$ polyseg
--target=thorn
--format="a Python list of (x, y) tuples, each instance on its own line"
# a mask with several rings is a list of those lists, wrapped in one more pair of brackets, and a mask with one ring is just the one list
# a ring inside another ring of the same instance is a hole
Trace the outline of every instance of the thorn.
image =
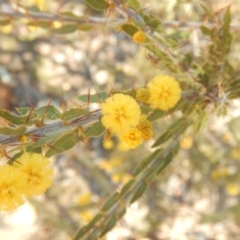
[(82, 106), (79, 104), (71, 100), (70, 101), (71, 103), (78, 108), (82, 109)]
[(63, 89), (62, 87), (61, 90), (61, 106), (64, 114), (65, 111), (66, 113), (66, 104), (64, 100)]
[(99, 98), (102, 102), (104, 101), (98, 91), (94, 88), (94, 89), (96, 92)]
[(27, 95), (27, 99), (31, 108), (25, 123), (25, 125), (27, 125), (31, 115), (34, 109), (34, 107), (30, 101), (30, 100)]
[(90, 100), (90, 87), (89, 85), (88, 93), (87, 106), (89, 106)]
[(43, 114), (43, 116), (40, 122), (42, 124), (43, 124), (44, 118), (45, 118), (50, 105), (53, 97), (52, 96)]
[(46, 145), (46, 146), (52, 149), (53, 149), (58, 153), (60, 153), (60, 151), (51, 145), (49, 144)]
[(109, 96), (113, 95), (113, 86), (111, 84), (111, 89), (109, 95)]

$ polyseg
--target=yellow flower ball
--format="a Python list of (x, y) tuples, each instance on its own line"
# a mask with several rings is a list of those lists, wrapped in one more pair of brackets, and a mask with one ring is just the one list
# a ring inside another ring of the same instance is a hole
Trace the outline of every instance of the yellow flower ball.
[(230, 196), (236, 196), (240, 193), (240, 189), (239, 184), (233, 183), (228, 183), (225, 188), (227, 192)]
[(180, 145), (182, 149), (186, 149), (186, 150), (191, 148), (193, 144), (193, 141), (191, 137), (187, 136), (183, 138), (180, 140)]
[(136, 98), (137, 100), (146, 104), (150, 103), (149, 102), (150, 97), (150, 93), (149, 89), (145, 88), (141, 88), (137, 90)]
[(115, 94), (112, 96), (106, 99), (105, 103), (101, 103), (102, 110), (102, 114), (103, 116), (101, 120), (104, 127), (113, 133), (121, 133), (130, 129), (133, 127), (136, 127), (139, 122), (141, 113), (140, 108), (135, 99), (127, 95), (122, 94), (118, 93), (120, 94)]
[(53, 169), (50, 164), (50, 163), (49, 159), (42, 156), (41, 154), (25, 152), (18, 158), (16, 162), (14, 162), (14, 166), (26, 175), (27, 179), (27, 187), (24, 192), (24, 195), (29, 196), (37, 195), (41, 194), (46, 191), (46, 189), (50, 187), (52, 185)]
[(146, 40), (146, 36), (144, 32), (140, 30), (138, 31), (133, 35), (133, 39), (135, 43), (140, 44), (144, 43)]
[(151, 95), (149, 101), (150, 105), (154, 108), (158, 108), (164, 111), (169, 110), (169, 109), (174, 107), (179, 100), (181, 95), (181, 90), (179, 84), (174, 78), (164, 75), (160, 75), (158, 76), (157, 76), (151, 81), (147, 85)]
[(152, 138), (153, 134), (152, 126), (151, 122), (147, 120), (145, 115), (142, 115), (139, 123), (137, 126), (137, 129), (140, 131), (142, 139), (146, 141), (147, 141)]
[(15, 209), (19, 206), (23, 204), (25, 200), (23, 196), (23, 191), (24, 193), (27, 186), (26, 185), (26, 175), (17, 169), (7, 164), (0, 167), (0, 210), (6, 211), (10, 211)]
[(123, 133), (120, 137), (122, 141), (126, 143), (126, 144), (130, 149), (134, 149), (135, 148), (142, 143), (142, 138), (141, 133), (137, 128), (133, 128)]

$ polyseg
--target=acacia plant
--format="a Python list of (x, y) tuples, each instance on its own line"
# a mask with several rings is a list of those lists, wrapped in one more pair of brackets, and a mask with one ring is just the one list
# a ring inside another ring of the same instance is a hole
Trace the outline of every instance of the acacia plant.
[[(187, 20), (171, 22), (163, 19), (148, 8), (144, 9), (139, 0), (84, 0), (93, 11), (83, 16), (78, 16), (71, 12), (48, 13), (40, 6), (27, 6), (19, 1), (12, 2), (6, 7), (0, 9), (0, 22), (2, 26), (9, 24), (25, 24), (32, 27), (44, 29), (50, 33), (58, 34), (66, 36), (77, 31), (93, 31), (101, 26), (115, 30), (127, 35), (137, 44), (144, 48), (146, 52), (146, 60), (152, 63), (151, 67), (160, 73), (150, 78), (145, 86), (124, 91), (113, 88), (110, 92), (98, 91), (94, 94), (89, 93), (77, 97), (84, 105), (75, 104), (74, 108), (67, 109), (60, 111), (50, 103), (46, 106), (36, 108), (26, 106), (18, 109), (16, 114), (0, 108), (0, 115), (5, 121), (5, 126), (0, 127), (0, 151), (3, 163), (0, 169), (0, 210), (14, 210), (25, 201), (26, 197), (42, 194), (52, 183), (53, 171), (48, 159), (54, 155), (67, 151), (80, 141), (91, 144), (89, 139), (103, 137), (103, 141), (109, 141), (116, 135), (129, 149), (133, 149), (149, 140), (153, 142), (149, 156), (139, 160), (129, 180), (119, 189), (114, 192), (99, 209), (99, 213), (87, 224), (79, 229), (73, 239), (99, 239), (112, 229), (123, 216), (130, 205), (142, 197), (150, 185), (154, 182), (156, 178), (170, 163), (179, 152), (179, 141), (188, 129), (197, 134), (203, 128), (210, 115), (222, 116), (226, 115), (233, 100), (239, 98), (240, 90), (240, 71), (238, 66), (230, 57), (233, 41), (233, 33), (240, 26), (231, 22), (231, 15), (230, 6), (215, 12), (199, 4), (199, 14), (197, 21), (193, 22)], [(198, 53), (194, 50), (184, 50), (181, 45), (185, 40), (190, 45), (188, 37), (192, 29), (199, 30), (204, 46), (198, 45)], [(164, 118), (170, 118), (174, 121), (162, 132), (155, 132), (152, 123)], [(97, 11), (106, 11), (106, 18), (95, 16)], [(98, 109), (91, 110), (91, 103), (98, 103)], [(175, 29), (174, 33), (168, 35), (167, 28)], [(60, 23), (58, 27), (52, 23)]]

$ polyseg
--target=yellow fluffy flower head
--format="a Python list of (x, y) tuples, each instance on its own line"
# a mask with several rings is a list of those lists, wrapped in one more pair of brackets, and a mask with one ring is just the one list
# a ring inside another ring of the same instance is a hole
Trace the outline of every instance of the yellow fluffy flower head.
[(133, 35), (133, 38), (134, 42), (135, 42), (139, 44), (141, 44), (145, 42), (146, 40), (146, 36), (144, 32), (140, 30), (138, 31)]
[(24, 199), (22, 194), (25, 190), (26, 186), (26, 176), (20, 171), (12, 166), (11, 166), (7, 164), (0, 167), (0, 210), (9, 211), (16, 209), (16, 208), (24, 203)]
[(149, 101), (150, 105), (154, 108), (158, 108), (164, 111), (174, 107), (179, 100), (181, 95), (181, 90), (179, 84), (174, 78), (164, 75), (160, 75), (153, 78), (153, 80), (148, 83), (148, 87), (151, 95)]
[(113, 133), (120, 133), (124, 131), (126, 131), (132, 128), (132, 127), (136, 127), (139, 122), (141, 113), (140, 108), (135, 99), (130, 96), (119, 93), (120, 94), (115, 94), (112, 96), (106, 99), (105, 103), (101, 103), (102, 110), (102, 114), (103, 116), (101, 120), (104, 127)]
[(137, 90), (136, 98), (137, 100), (146, 104), (150, 103), (149, 102), (150, 97), (150, 93), (149, 89), (145, 88), (141, 88)]
[(152, 138), (153, 134), (152, 126), (151, 122), (147, 120), (145, 115), (142, 115), (139, 123), (137, 126), (137, 129), (140, 131), (142, 139), (146, 141)]
[(120, 137), (123, 142), (125, 142), (130, 149), (134, 149), (135, 148), (142, 143), (141, 133), (137, 128), (133, 128), (128, 131), (124, 132)]
[(42, 194), (48, 188), (52, 185), (53, 169), (50, 164), (50, 163), (49, 159), (42, 156), (41, 154), (25, 152), (18, 158), (16, 162), (14, 162), (14, 166), (26, 175), (27, 179), (27, 188), (26, 188), (24, 193), (26, 196), (30, 196)]

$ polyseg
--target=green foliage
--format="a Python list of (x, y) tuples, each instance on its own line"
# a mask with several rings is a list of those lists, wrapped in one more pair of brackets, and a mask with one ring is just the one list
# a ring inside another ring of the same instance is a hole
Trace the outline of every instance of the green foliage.
[[(90, 18), (77, 16), (72, 12), (61, 12), (57, 15), (43, 15), (46, 13), (37, 6), (26, 7), (22, 6), (29, 13), (4, 18), (0, 20), (0, 26), (10, 25), (15, 18), (27, 18), (26, 26), (39, 28), (47, 30), (49, 34), (59, 34), (58, 37), (68, 39), (68, 34), (96, 29), (100, 26), (108, 27), (108, 23), (113, 29), (121, 29), (121, 34), (126, 34), (131, 37), (140, 29), (147, 34), (148, 42), (141, 44), (145, 49), (145, 53), (154, 67), (160, 72), (175, 77), (179, 82), (183, 91), (181, 99), (175, 107), (166, 112), (158, 109), (153, 110), (150, 106), (142, 104), (140, 106), (142, 113), (147, 115), (147, 119), (156, 125), (159, 132), (155, 133), (154, 140), (148, 155), (138, 160), (129, 180), (106, 200), (94, 218), (77, 232), (74, 239), (93, 240), (98, 239), (114, 228), (124, 215), (127, 207), (136, 201), (141, 199), (144, 194), (160, 175), (164, 174), (167, 167), (178, 153), (180, 148), (179, 141), (186, 133), (198, 134), (205, 126), (209, 119), (209, 115), (226, 116), (229, 107), (233, 100), (239, 99), (240, 91), (239, 67), (231, 58), (232, 50), (234, 46), (234, 34), (231, 28), (232, 14), (229, 7), (216, 13), (202, 4), (201, 9), (209, 21), (206, 25), (200, 17), (197, 27), (201, 30), (202, 40), (207, 42), (202, 48), (198, 46), (198, 52), (194, 53), (194, 49), (184, 49), (184, 45), (196, 48), (189, 39), (192, 32), (186, 28), (188, 22), (184, 23), (184, 31), (180, 22), (173, 30), (169, 31), (166, 27), (168, 23), (152, 12), (143, 10), (140, 1), (134, 0), (116, 1), (94, 0), (85, 0), (88, 6), (94, 10), (101, 11), (118, 11), (126, 18), (126, 22), (119, 18), (115, 22), (107, 17), (101, 21), (97, 17)], [(76, 97), (88, 107), (74, 107), (62, 112), (52, 105), (35, 108), (26, 107), (16, 108), (17, 115), (6, 110), (0, 109), (0, 116), (7, 124), (0, 127), (0, 134), (1, 152), (10, 145), (11, 163), (23, 153), (23, 145), (26, 151), (37, 152), (44, 152), (46, 157), (50, 157), (73, 148), (79, 142), (89, 143), (91, 138), (100, 138), (106, 130), (100, 121), (101, 115), (100, 110), (90, 111), (89, 105), (103, 103), (112, 93), (122, 92), (136, 99), (136, 89), (120, 91), (114, 89), (110, 92), (102, 91), (92, 95), (87, 94)], [(200, 157), (208, 164), (195, 163), (199, 169), (209, 173), (212, 166), (208, 161), (217, 161), (210, 159), (200, 148), (189, 154), (194, 157)], [(228, 211), (223, 211), (217, 214), (203, 216), (202, 222), (214, 222), (227, 215)], [(62, 22), (62, 26), (55, 28), (53, 24), (54, 21)], [(28, 137), (24, 143), (20, 141), (23, 136)], [(167, 121), (167, 127), (160, 125)], [(233, 129), (238, 128), (232, 123)], [(232, 175), (231, 180), (236, 178)], [(240, 136), (235, 137), (239, 140)]]

